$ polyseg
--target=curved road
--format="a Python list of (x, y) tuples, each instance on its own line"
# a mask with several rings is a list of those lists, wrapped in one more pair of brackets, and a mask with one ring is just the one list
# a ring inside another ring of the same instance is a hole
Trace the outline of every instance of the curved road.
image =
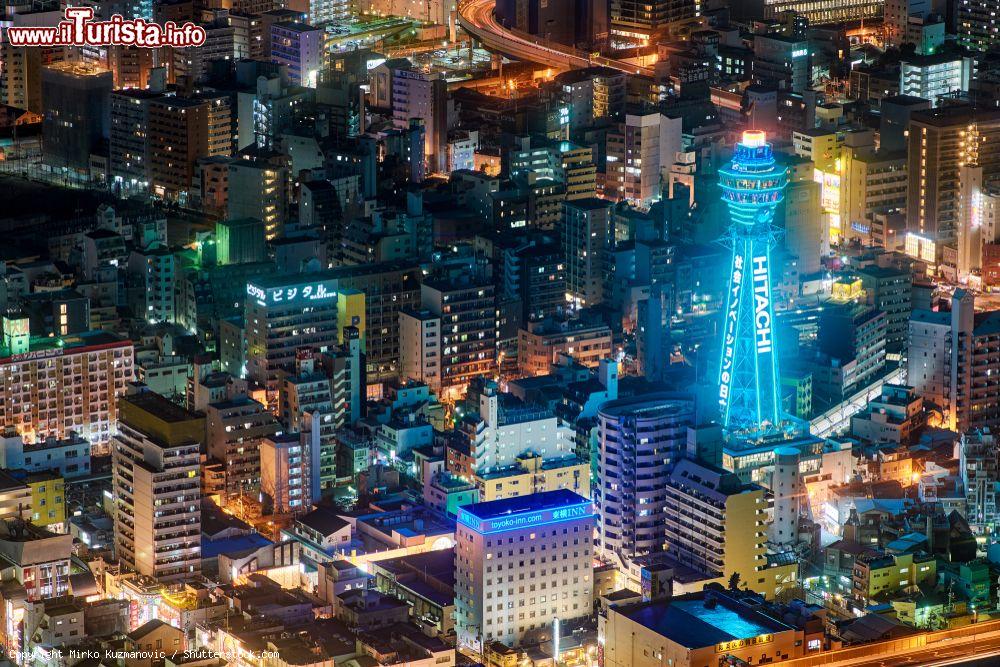
[(460, 3), (458, 11), (460, 25), (487, 48), (519, 59), (564, 69), (577, 69), (595, 66), (603, 66), (631, 74), (654, 75), (654, 69), (602, 56), (593, 56), (571, 47), (539, 39), (533, 36), (503, 27), (494, 16), (496, 0), (467, 0)]

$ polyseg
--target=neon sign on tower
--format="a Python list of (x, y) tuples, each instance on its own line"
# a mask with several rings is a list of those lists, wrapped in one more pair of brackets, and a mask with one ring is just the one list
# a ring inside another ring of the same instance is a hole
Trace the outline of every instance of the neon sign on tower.
[(770, 255), (777, 238), (777, 230), (772, 224), (774, 210), (781, 201), (787, 182), (786, 170), (776, 164), (764, 132), (753, 130), (744, 132), (742, 140), (736, 147), (732, 162), (720, 171), (720, 184), (732, 221), (725, 240), (732, 249), (731, 268), (722, 334), (723, 338), (718, 397), (723, 425), (729, 431), (741, 432), (765, 430), (781, 422), (780, 379), (775, 341)]

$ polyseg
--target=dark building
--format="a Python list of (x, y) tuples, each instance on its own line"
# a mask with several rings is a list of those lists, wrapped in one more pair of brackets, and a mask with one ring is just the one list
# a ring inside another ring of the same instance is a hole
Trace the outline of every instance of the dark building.
[(43, 118), (43, 162), (54, 167), (82, 171), (88, 170), (91, 154), (109, 135), (110, 114), (109, 105), (110, 94), (113, 87), (113, 74), (106, 69), (71, 63), (58, 63), (42, 69), (42, 97), (45, 110)]
[(608, 4), (606, 0), (497, 0), (496, 15), (505, 26), (565, 45), (578, 45), (582, 47), (594, 47), (606, 43), (609, 35), (609, 23)]

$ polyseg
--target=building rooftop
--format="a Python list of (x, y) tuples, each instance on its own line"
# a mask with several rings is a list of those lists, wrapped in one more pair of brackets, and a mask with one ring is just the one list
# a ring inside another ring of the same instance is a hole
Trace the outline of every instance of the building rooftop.
[(33, 358), (42, 358), (52, 356), (58, 356), (69, 353), (83, 352), (100, 348), (133, 345), (130, 341), (109, 332), (99, 330), (58, 337), (45, 337), (33, 338), (29, 344), (29, 351), (23, 355), (11, 355), (8, 349), (0, 344), (0, 363), (17, 360)]
[(645, 627), (689, 649), (703, 648), (734, 640), (750, 639), (762, 635), (794, 630), (793, 628), (753, 610), (719, 597), (700, 593), (685, 597), (618, 607), (616, 611)]
[(581, 505), (590, 503), (590, 501), (576, 493), (565, 489), (560, 489), (552, 491), (517, 497), (472, 504), (461, 508), (463, 512), (484, 520), (512, 516), (521, 514)]
[(153, 391), (144, 391), (136, 394), (124, 396), (120, 399), (137, 407), (167, 423), (182, 423), (201, 418), (201, 417), (172, 402), (163, 396)]

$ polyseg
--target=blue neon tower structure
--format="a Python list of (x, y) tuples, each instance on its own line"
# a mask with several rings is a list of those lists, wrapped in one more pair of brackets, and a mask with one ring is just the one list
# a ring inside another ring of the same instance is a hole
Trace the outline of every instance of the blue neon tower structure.
[(782, 422), (780, 380), (775, 342), (770, 254), (780, 234), (772, 224), (775, 208), (782, 200), (787, 181), (786, 169), (777, 165), (764, 131), (750, 130), (743, 133), (742, 141), (738, 143), (731, 163), (719, 171), (722, 196), (728, 207), (732, 222), (724, 241), (733, 250), (722, 335), (722, 349), (719, 382), (719, 404), (723, 427), (731, 433), (765, 433), (774, 429)]

